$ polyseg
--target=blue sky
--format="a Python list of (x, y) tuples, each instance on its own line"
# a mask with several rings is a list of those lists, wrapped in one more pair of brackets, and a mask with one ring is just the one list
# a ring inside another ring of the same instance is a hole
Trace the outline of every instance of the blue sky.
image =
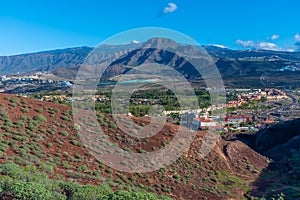
[(160, 27), (172, 29), (183, 33), (193, 38), (201, 44), (217, 44), (236, 49), (240, 48), (284, 50), (295, 51), (300, 43), (300, 22), (299, 18), (300, 0), (278, 0), (274, 1), (268, 0), (253, 0), (249, 1), (235, 0), (129, 0), (47, 0), (11, 0), (1, 1), (0, 12), (0, 55), (7, 55), (78, 46), (95, 46), (107, 38), (120, 32), (135, 28), (146, 27)]

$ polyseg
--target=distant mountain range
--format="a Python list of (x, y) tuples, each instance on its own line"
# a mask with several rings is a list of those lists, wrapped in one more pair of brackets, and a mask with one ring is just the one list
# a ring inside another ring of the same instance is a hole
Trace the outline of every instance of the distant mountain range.
[(92, 49), (88, 47), (79, 47), (77, 48), (73, 48), (57, 50), (41, 52), (11, 56), (0, 56), (0, 73), (3, 74), (29, 73), (33, 72), (42, 71), (52, 71), (61, 68), (70, 68), (81, 64), (84, 59)]
[[(260, 50), (232, 50), (215, 46), (202, 46), (215, 62), (227, 86), (240, 86), (244, 87), (251, 86), (256, 87), (287, 86), (300, 86), (300, 53), (296, 52), (284, 52)], [(176, 52), (182, 52), (192, 54), (200, 49), (196, 46), (179, 44), (174, 41), (160, 38), (154, 38), (140, 44), (114, 45), (103, 45), (97, 48), (97, 53), (103, 58), (109, 57), (115, 59), (106, 70), (103, 79), (105, 80), (127, 72), (128, 66), (132, 67), (147, 63), (153, 62), (172, 66), (190, 80), (201, 80), (200, 76), (189, 63), (179, 56), (173, 53), (155, 48), (168, 43), (169, 47)], [(89, 47), (79, 47), (73, 48), (26, 54), (13, 56), (0, 56), (0, 74), (4, 75), (13, 74), (23, 74), (44, 71), (51, 72), (60, 77), (70, 79), (74, 79), (79, 68), (93, 48)]]

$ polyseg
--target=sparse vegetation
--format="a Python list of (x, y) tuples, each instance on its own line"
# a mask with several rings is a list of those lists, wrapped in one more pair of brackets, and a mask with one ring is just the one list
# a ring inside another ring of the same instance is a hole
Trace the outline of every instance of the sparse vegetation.
[(34, 117), (33, 119), (40, 122), (47, 122), (47, 118), (44, 116), (40, 114), (35, 116)]
[[(249, 156), (245, 153), (241, 153), (244, 158), (235, 162), (229, 159), (225, 160), (222, 151), (207, 155), (205, 159), (194, 160), (195, 154), (195, 146), (201, 146), (197, 143), (193, 144), (186, 157), (181, 157), (171, 165), (160, 170), (149, 173), (128, 174), (119, 172), (99, 161), (89, 152), (81, 141), (76, 130), (86, 130), (86, 125), (94, 131), (88, 136), (92, 140), (98, 136), (98, 126), (87, 116), (83, 116), (85, 124), (73, 124), (69, 107), (54, 105), (50, 108), (45, 104), (38, 102), (29, 106), (30, 98), (24, 103), (21, 98), (16, 100), (13, 114), (7, 109), (6, 104), (0, 109), (0, 158), (4, 162), (10, 159), (11, 163), (0, 165), (0, 197), (12, 195), (25, 195), (21, 192), (27, 191), (28, 196), (47, 199), (50, 193), (52, 199), (73, 199), (80, 198), (85, 199), (97, 192), (97, 199), (124, 198), (152, 199), (162, 199), (166, 198), (146, 192), (155, 192), (176, 197), (182, 195), (192, 195), (194, 190), (203, 196), (236, 199), (251, 190), (249, 183), (259, 175), (264, 164), (258, 169), (256, 161), (261, 162), (261, 156), (256, 154)], [(101, 113), (97, 113), (98, 120), (106, 134), (105, 136), (113, 145), (131, 153), (146, 153), (159, 150), (163, 145), (167, 146), (175, 135), (177, 126), (168, 124), (156, 135), (150, 138), (134, 138), (119, 129), (111, 116)], [(122, 119), (125, 125), (129, 130), (135, 130), (135, 124), (142, 126), (149, 124), (148, 120), (134, 118), (134, 124)], [(104, 197), (101, 196), (103, 183), (111, 192)], [(98, 186), (89, 185), (85, 186), (63, 181), (70, 180), (86, 184), (91, 183)], [(130, 166), (130, 162), (120, 161), (121, 166)], [(231, 166), (233, 171), (219, 170)], [(247, 179), (236, 174), (247, 174)], [(103, 152), (113, 153), (102, 147)], [(28, 109), (28, 113), (22, 112), (24, 108)], [(23, 187), (25, 191), (16, 191)], [(152, 163), (145, 163), (146, 168)], [(238, 146), (242, 149), (249, 147), (243, 146)], [(222, 150), (224, 146), (216, 146)], [(112, 192), (116, 189), (123, 191)], [(288, 196), (284, 190), (284, 195)]]
[(3, 199), (11, 198), (16, 199), (33, 200), (42, 199), (49, 200), (56, 199), (56, 200), (79, 199), (132, 199), (132, 198), (144, 200), (149, 200), (168, 199), (168, 198), (145, 192), (136, 190), (137, 191), (118, 191), (114, 192), (107, 184), (101, 184), (97, 186), (89, 185), (83, 185), (83, 186), (70, 182), (66, 182), (58, 180), (52, 180), (48, 178), (46, 174), (40, 172), (33, 166), (28, 166), (25, 168), (21, 168), (14, 164), (8, 163), (0, 165), (0, 171), (2, 175), (0, 182), (0, 198)]
[(70, 134), (66, 131), (60, 131), (60, 133), (59, 131), (60, 135), (67, 136)]

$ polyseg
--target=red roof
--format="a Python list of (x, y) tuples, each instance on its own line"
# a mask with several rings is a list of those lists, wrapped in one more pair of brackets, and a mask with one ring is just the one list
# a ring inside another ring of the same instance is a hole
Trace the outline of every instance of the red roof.
[(194, 120), (201, 122), (215, 122), (213, 120), (204, 118), (195, 118)]
[(273, 120), (267, 120), (263, 122), (266, 124), (272, 124), (276, 122)]
[(231, 117), (227, 117), (230, 118), (236, 119), (239, 118), (246, 118), (243, 116), (229, 116)]

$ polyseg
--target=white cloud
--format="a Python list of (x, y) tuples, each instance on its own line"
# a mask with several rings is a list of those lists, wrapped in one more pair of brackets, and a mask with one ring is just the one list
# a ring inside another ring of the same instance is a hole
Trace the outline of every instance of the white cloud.
[(213, 44), (212, 46), (225, 49), (226, 48), (228, 48), (226, 46), (219, 44)]
[(236, 44), (243, 47), (244, 48), (258, 49), (265, 50), (269, 50), (278, 51), (283, 50), (275, 44), (273, 43), (262, 41), (264, 42), (255, 42), (251, 40), (244, 41), (242, 40), (238, 40), (237, 39)]
[(296, 50), (292, 48), (287, 48), (289, 49), (285, 49), (285, 51), (290, 52), (295, 52)]
[[(285, 47), (281, 47), (276, 44), (272, 42), (264, 41), (258, 41), (258, 42), (251, 40), (238, 40), (237, 39), (236, 44), (244, 48), (249, 49), (271, 50), (276, 51), (298, 52), (300, 52), (300, 34), (298, 33), (294, 35), (294, 40), (295, 40), (294, 44), (286, 45)], [(274, 34), (273, 36), (266, 38), (269, 40), (276, 40), (280, 38), (280, 35)]]
[(247, 48), (251, 47), (251, 48), (255, 47), (255, 43), (251, 40), (244, 41), (242, 40), (238, 40), (237, 39), (236, 44), (245, 48)]
[(130, 43), (134, 44), (138, 44), (141, 43), (137, 40), (134, 40)]
[(258, 49), (268, 50), (279, 51), (282, 49), (276, 45), (276, 44), (268, 42), (259, 42), (257, 45)]
[(298, 32), (294, 37), (295, 40), (299, 42), (300, 42), (300, 34)]
[(280, 38), (280, 35), (276, 34), (275, 34), (271, 36), (271, 40), (276, 40)]
[(177, 9), (177, 5), (174, 3), (171, 2), (167, 4), (169, 5), (163, 9), (165, 10), (163, 11), (165, 14), (170, 13), (172, 13), (176, 11)]

